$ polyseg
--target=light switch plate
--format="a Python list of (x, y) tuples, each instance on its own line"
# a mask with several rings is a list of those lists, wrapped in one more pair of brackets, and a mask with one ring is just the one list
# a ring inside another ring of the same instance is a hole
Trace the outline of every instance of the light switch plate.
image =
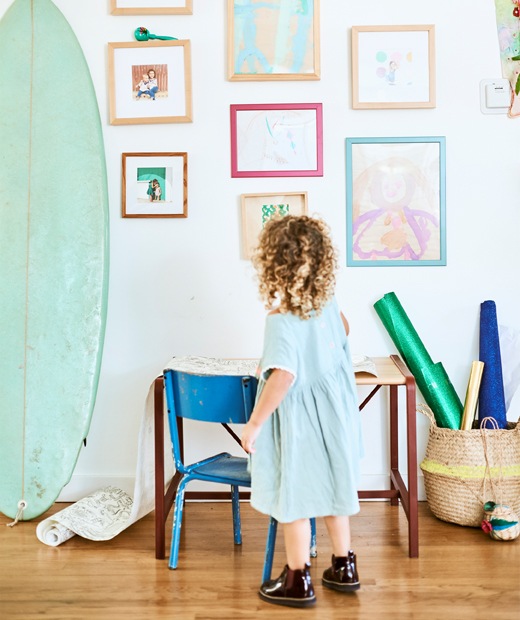
[(504, 78), (498, 78), (496, 79), (483, 79), (480, 83), (480, 104), (481, 112), (485, 114), (507, 114), (511, 104), (511, 87), (509, 81)]

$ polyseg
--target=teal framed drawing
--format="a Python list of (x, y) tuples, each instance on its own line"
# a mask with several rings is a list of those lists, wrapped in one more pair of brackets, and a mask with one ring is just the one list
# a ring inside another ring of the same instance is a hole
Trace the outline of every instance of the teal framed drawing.
[(320, 80), (319, 25), (319, 0), (228, 0), (228, 78), (232, 81), (295, 80)]
[(122, 153), (122, 218), (186, 218), (188, 214), (187, 189), (187, 152), (172, 152), (168, 153)]
[(367, 267), (376, 266), (446, 266), (446, 223), (445, 137), (346, 138), (347, 224), (347, 265)]

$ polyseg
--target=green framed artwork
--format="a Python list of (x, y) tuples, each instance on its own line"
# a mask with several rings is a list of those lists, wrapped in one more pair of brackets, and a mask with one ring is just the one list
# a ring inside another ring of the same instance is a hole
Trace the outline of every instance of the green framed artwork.
[(266, 222), (276, 216), (307, 214), (307, 192), (282, 192), (280, 193), (254, 193), (241, 195), (242, 225), (243, 253), (244, 258), (250, 259), (257, 244), (259, 235)]

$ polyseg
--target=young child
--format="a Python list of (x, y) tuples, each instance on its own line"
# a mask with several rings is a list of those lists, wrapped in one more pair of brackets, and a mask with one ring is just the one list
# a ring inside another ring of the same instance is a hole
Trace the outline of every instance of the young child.
[(241, 441), (243, 447), (251, 456), (251, 505), (258, 511), (272, 516), (283, 524), (287, 564), (278, 578), (262, 584), (258, 593), (262, 599), (275, 604), (302, 607), (314, 604), (316, 599), (310, 575), (310, 517), (324, 517), (332, 548), (332, 565), (323, 573), (322, 585), (345, 593), (360, 588), (355, 555), (351, 548), (349, 516), (360, 511), (357, 492), (361, 446), (360, 421), (355, 381), (347, 337), (350, 328), (334, 297), (337, 257), (326, 223), (316, 218), (288, 215), (268, 222), (262, 232), (253, 260), (258, 276), (260, 293), (268, 309), (257, 399), (249, 422), (244, 426)]
[(143, 73), (142, 78), (142, 80), (135, 86), (138, 90), (137, 94), (137, 98), (141, 98), (141, 95), (146, 94), (148, 91), (148, 82), (149, 84), (148, 75)]
[(149, 182), (147, 190), (147, 194), (150, 202), (153, 201), (155, 193), (154, 190), (154, 184), (153, 180), (149, 180)]

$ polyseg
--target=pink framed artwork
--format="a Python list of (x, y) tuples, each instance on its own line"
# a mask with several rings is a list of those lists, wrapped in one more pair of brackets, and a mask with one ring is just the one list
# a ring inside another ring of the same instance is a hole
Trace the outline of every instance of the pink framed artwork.
[(301, 176), (323, 176), (322, 103), (309, 103), (307, 104), (238, 104), (230, 106), (231, 140), (231, 177), (278, 177)]

